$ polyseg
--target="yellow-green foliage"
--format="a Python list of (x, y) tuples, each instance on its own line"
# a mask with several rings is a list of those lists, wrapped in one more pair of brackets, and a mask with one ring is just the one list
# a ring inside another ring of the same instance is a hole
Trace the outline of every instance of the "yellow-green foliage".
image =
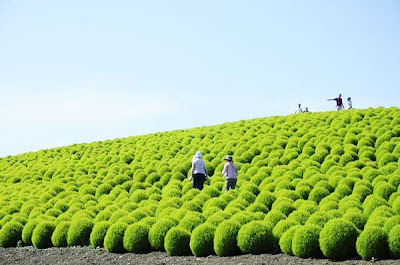
[[(367, 260), (370, 256), (385, 257), (384, 253), (371, 252), (371, 244), (381, 241), (367, 236), (378, 227), (388, 235), (390, 256), (399, 257), (400, 187), (400, 109), (393, 107), (372, 109), (317, 113), (263, 118), (227, 123), (215, 126), (173, 131), (55, 148), (0, 158), (0, 246), (11, 247), (21, 243), (32, 244), (34, 234), (37, 247), (88, 245), (105, 248), (112, 252), (146, 252), (151, 250), (168, 251), (174, 255), (182, 255), (181, 246), (196, 256), (215, 254), (220, 256), (275, 251), (279, 245), (283, 252), (303, 257), (320, 255), (316, 242), (326, 257), (338, 259), (351, 258), (356, 254), (356, 241), (359, 237), (358, 253)], [(193, 189), (188, 179), (192, 157), (198, 150), (202, 152), (209, 176), (202, 191)], [(237, 188), (224, 193), (225, 181), (221, 174), (224, 164), (223, 157), (232, 155), (238, 170)], [(263, 235), (272, 232), (271, 240), (265, 243)]]

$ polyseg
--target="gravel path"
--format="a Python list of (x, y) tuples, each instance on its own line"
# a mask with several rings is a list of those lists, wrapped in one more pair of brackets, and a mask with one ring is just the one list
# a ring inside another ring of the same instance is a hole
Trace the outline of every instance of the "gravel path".
[[(224, 257), (212, 256), (201, 258), (192, 256), (174, 257), (169, 256), (164, 252), (154, 252), (147, 254), (133, 254), (129, 253), (123, 254), (118, 254), (106, 252), (102, 249), (78, 248), (52, 248), (41, 250), (36, 249), (32, 247), (22, 247), (18, 248), (0, 248), (0, 264), (9, 265), (13, 264), (24, 265), (52, 265), (71, 264), (78, 265), (107, 264), (125, 265), (146, 264), (171, 265), (180, 264), (208, 264), (212, 265), (219, 264), (223, 265), (244, 264), (287, 265), (289, 264), (334, 265), (344, 264), (349, 265), (364, 265), (373, 263), (357, 259), (340, 262), (336, 262), (325, 259), (303, 259), (283, 254), (242, 255), (231, 257)], [(384, 260), (374, 262), (374, 264), (391, 265), (400, 264), (400, 260)]]

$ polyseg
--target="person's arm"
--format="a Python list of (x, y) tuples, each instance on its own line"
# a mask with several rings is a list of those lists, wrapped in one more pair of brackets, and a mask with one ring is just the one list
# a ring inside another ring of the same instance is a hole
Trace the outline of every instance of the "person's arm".
[(191, 173), (189, 179), (189, 181), (191, 181), (193, 177), (193, 171), (194, 173), (195, 164), (193, 160), (192, 162), (192, 166)]
[(228, 174), (227, 165), (228, 165), (227, 162), (224, 166), (223, 171), (222, 169), (222, 173), (226, 178), (228, 175)]

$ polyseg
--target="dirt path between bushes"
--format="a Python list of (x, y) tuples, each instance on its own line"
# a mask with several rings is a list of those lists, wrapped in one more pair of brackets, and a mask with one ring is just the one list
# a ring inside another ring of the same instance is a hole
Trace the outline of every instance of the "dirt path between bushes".
[(187, 256), (179, 257), (172, 257), (164, 252), (154, 252), (147, 254), (133, 254), (129, 253), (121, 254), (110, 253), (101, 249), (79, 248), (52, 248), (41, 250), (36, 249), (32, 247), (20, 247), (18, 248), (0, 248), (0, 265), (10, 265), (14, 264), (23, 265), (62, 265), (67, 264), (80, 265), (109, 264), (124, 265), (147, 264), (167, 265), (186, 264), (190, 264), (215, 265), (219, 264), (224, 265), (244, 264), (259, 265), (263, 264), (268, 265), (308, 264), (315, 265), (337, 265), (341, 264), (352, 265), (361, 265), (374, 264), (389, 265), (400, 264), (400, 260), (387, 260), (377, 261), (373, 263), (357, 259), (337, 262), (326, 259), (303, 259), (283, 254), (242, 255), (231, 257), (220, 257), (216, 256), (202, 257)]

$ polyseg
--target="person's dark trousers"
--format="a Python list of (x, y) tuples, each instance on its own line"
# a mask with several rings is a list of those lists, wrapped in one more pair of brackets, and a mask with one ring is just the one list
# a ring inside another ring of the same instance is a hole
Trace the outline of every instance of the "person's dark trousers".
[(206, 179), (206, 176), (204, 174), (198, 173), (193, 175), (193, 188), (198, 188), (196, 189), (202, 190), (204, 186), (204, 183)]
[(225, 192), (228, 192), (229, 189), (235, 189), (236, 185), (237, 179), (235, 179), (229, 178), (231, 179), (226, 179), (225, 190)]

